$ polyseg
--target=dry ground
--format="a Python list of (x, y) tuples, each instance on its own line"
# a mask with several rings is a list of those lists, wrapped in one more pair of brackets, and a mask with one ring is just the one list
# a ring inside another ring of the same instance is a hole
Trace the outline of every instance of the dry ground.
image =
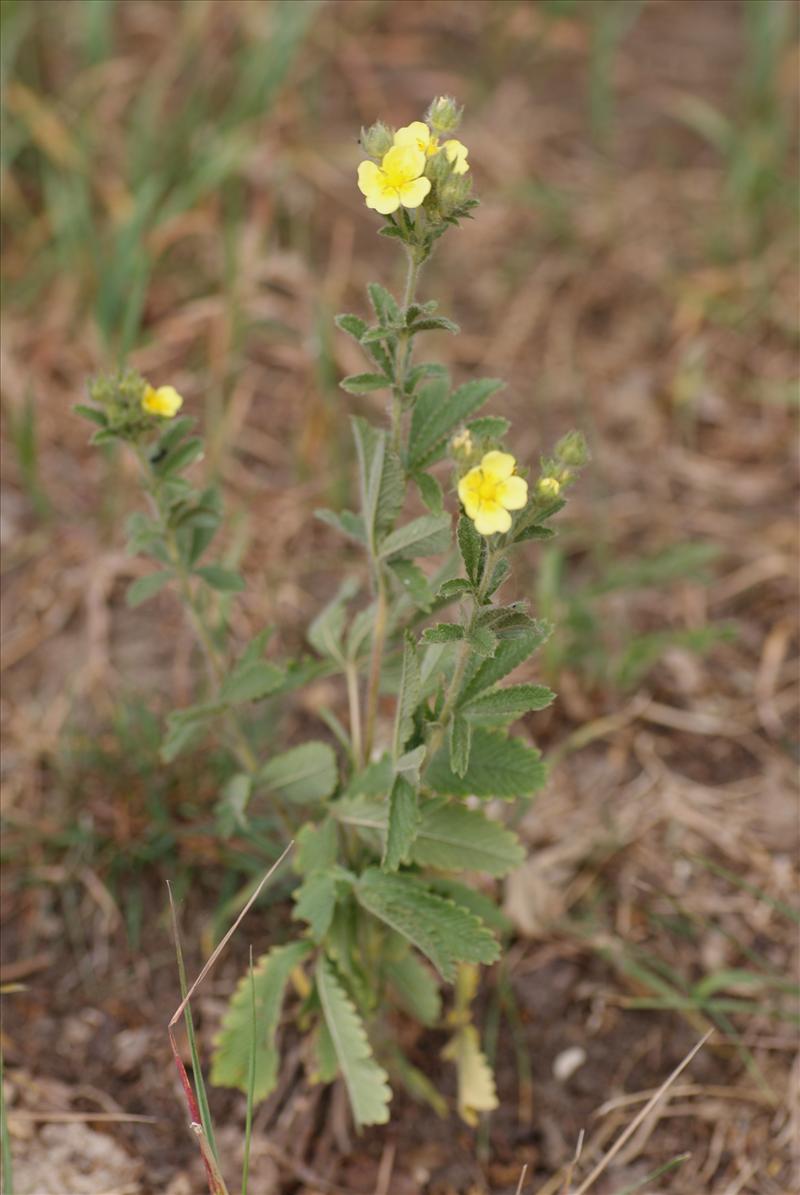
[[(211, 183), (143, 226), (151, 268), (133, 317), (133, 363), (151, 377), (175, 382), (213, 438), (206, 467), (220, 469), (251, 587), (235, 614), (240, 636), (273, 622), (289, 650), (337, 580), (342, 548), (310, 512), (345, 500), (353, 474), (339, 377), (360, 367), (351, 345), (330, 330), (334, 310), (363, 310), (365, 280), (397, 284), (401, 267), (354, 188), (358, 127), (380, 115), (398, 125), (418, 116), (432, 94), (451, 91), (469, 106), (463, 130), (483, 204), (474, 221), (446, 238), (421, 287), (463, 326), (460, 338), (430, 341), (460, 379), (482, 372), (510, 380), (494, 407), (513, 418), (516, 456), (532, 460), (573, 424), (585, 428), (594, 460), (561, 521), (561, 556), (531, 551), (516, 586), (553, 612), (563, 628), (547, 667), (561, 700), (528, 728), (554, 760), (549, 788), (521, 823), (532, 854), (505, 894), (517, 932), (483, 992), (483, 1026), (495, 1042), (501, 1107), (478, 1135), (398, 1097), (394, 1123), (344, 1147), (335, 1105), (292, 1084), (293, 1029), (287, 1024), (285, 1089), (258, 1114), (253, 1192), (512, 1193), (525, 1163), (528, 1191), (559, 1193), (581, 1129), (586, 1132), (573, 1188), (708, 1026), (717, 1032), (592, 1189), (688, 1195), (786, 1195), (797, 1186), (796, 908), (797, 812), (796, 427), (797, 243), (780, 130), (796, 109), (796, 7), (715, 0), (649, 0), (648, 4), (337, 2), (314, 10), (285, 77), (228, 133), (226, 97), (281, 6), (224, 0), (186, 5), (138, 0), (108, 6), (32, 2), (4, 6), (9, 57), (3, 363), (4, 860), (3, 982), (25, 985), (6, 997), (3, 1042), (18, 1193), (193, 1193), (203, 1187), (168, 1051), (165, 1023), (176, 1002), (176, 979), (164, 912), (163, 879), (176, 880), (192, 970), (260, 859), (210, 833), (215, 766), (158, 767), (156, 715), (191, 698), (192, 642), (169, 595), (131, 613), (123, 589), (140, 565), (123, 554), (122, 516), (137, 498), (126, 464), (91, 451), (71, 410), (89, 373), (108, 365), (137, 279), (115, 236), (139, 201), (126, 162), (139, 101), (156, 93), (142, 139), (166, 144), (188, 90), (209, 80), (206, 125), (186, 127), (192, 161), (233, 148)], [(285, 905), (261, 907), (196, 1004), (206, 1047), (251, 939), (258, 950), (284, 931)], [(244, 1101), (215, 1093), (221, 1144), (235, 1174)], [(632, 637), (670, 632), (649, 665), (620, 674)], [(435, 1075), (439, 1039), (400, 1027), (409, 1050)], [(288, 712), (287, 735), (302, 735), (329, 683)], [(764, 64), (760, 8), (788, 17)], [(586, 1058), (568, 1079), (554, 1077), (554, 1059), (576, 1045)], [(708, 141), (709, 111), (730, 120), (729, 140)], [(627, 561), (630, 576), (612, 590), (607, 579)], [(649, 1181), (646, 1176), (684, 1153), (691, 1156)], [(91, 199), (86, 227), (76, 178)]]

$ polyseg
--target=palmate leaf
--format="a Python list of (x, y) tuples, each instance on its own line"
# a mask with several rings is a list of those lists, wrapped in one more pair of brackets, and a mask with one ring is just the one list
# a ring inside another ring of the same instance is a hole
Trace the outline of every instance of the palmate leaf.
[(512, 798), (531, 794), (542, 787), (546, 778), (546, 768), (540, 757), (540, 752), (515, 739), (508, 738), (500, 733), (476, 727), (473, 733), (468, 768), (463, 776), (457, 775), (450, 766), (448, 747), (441, 748), (434, 758), (426, 774), (426, 783), (433, 791), (444, 795)]
[(549, 636), (552, 630), (552, 625), (545, 621), (536, 621), (529, 626), (523, 627), (519, 633), (509, 638), (501, 638), (493, 657), (478, 662), (468, 675), (459, 695), (458, 702), (459, 706), (463, 706), (477, 696), (495, 685), (532, 654)]
[(327, 1029), (348, 1094), (355, 1121), (358, 1126), (387, 1123), (389, 1117), (389, 1103), (391, 1095), (386, 1074), (373, 1057), (364, 1026), (352, 1002), (346, 992), (331, 962), (321, 954), (316, 969), (316, 986)]
[(420, 808), (418, 829), (411, 851), (412, 860), (419, 865), (449, 871), (473, 870), (486, 872), (494, 876), (504, 876), (523, 861), (525, 853), (516, 835), (512, 831), (489, 819), (479, 810), (470, 810), (460, 803), (446, 803), (440, 800), (425, 802)]
[(372, 867), (363, 873), (353, 890), (361, 906), (408, 940), (430, 959), (445, 980), (454, 981), (457, 962), (492, 963), (500, 956), (498, 944), (488, 929), (475, 917), (464, 909), (431, 892), (415, 879), (404, 875), (390, 875)]
[(253, 973), (255, 987), (256, 1029), (255, 1042), (253, 1038), (251, 978), (249, 972), (240, 981), (223, 1019), (221, 1030), (216, 1039), (211, 1071), (211, 1083), (247, 1091), (251, 1054), (255, 1048), (255, 1082), (254, 1097), (257, 1102), (263, 1099), (274, 1089), (277, 1078), (279, 1058), (274, 1042), (286, 986), (292, 970), (302, 962), (312, 948), (310, 943), (301, 941), (274, 948), (258, 960)]

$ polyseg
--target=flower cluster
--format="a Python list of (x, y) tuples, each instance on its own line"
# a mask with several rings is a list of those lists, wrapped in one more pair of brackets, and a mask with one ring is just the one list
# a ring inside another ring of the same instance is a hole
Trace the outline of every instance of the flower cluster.
[(359, 164), (358, 185), (369, 208), (388, 217), (400, 209), (414, 210), (424, 205), (434, 218), (451, 215), (468, 198), (469, 181), (462, 178), (469, 170), (467, 146), (453, 137), (440, 140), (443, 135), (457, 127), (461, 112), (449, 97), (439, 97), (430, 107), (425, 121), (416, 121), (393, 132), (380, 121), (362, 133), (362, 145), (370, 157)]

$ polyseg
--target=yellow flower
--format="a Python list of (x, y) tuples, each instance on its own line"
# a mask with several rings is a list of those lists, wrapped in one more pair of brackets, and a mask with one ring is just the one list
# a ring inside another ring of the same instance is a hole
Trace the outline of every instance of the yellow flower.
[(453, 173), (457, 175), (465, 174), (470, 169), (467, 161), (468, 149), (463, 143), (456, 139), (450, 139), (445, 141), (442, 147), (448, 159), (453, 164)]
[(483, 535), (506, 532), (511, 528), (512, 520), (509, 511), (523, 509), (528, 499), (528, 482), (513, 473), (516, 465), (513, 455), (494, 450), (485, 454), (479, 465), (471, 469), (458, 483), (458, 494), (468, 517), (473, 520), (477, 531)]
[(468, 148), (456, 139), (449, 139), (440, 147), (438, 138), (424, 122), (416, 121), (396, 131), (394, 138), (394, 146), (415, 147), (427, 157), (433, 156), (442, 148), (449, 162), (454, 163), (453, 174), (464, 174), (470, 169), (467, 160)]
[(418, 149), (427, 156), (431, 156), (439, 151), (438, 139), (424, 122), (416, 121), (407, 126), (398, 129), (394, 135), (394, 146), (410, 146)]
[(148, 384), (142, 397), (142, 407), (148, 413), (168, 418), (174, 417), (183, 405), (183, 399), (173, 387), (168, 385), (155, 389)]
[(430, 180), (421, 177), (425, 166), (425, 154), (416, 147), (394, 145), (384, 156), (379, 166), (370, 161), (363, 161), (358, 168), (358, 187), (365, 196), (367, 207), (385, 215), (393, 213), (401, 204), (407, 208), (415, 208), (423, 202), (431, 187)]

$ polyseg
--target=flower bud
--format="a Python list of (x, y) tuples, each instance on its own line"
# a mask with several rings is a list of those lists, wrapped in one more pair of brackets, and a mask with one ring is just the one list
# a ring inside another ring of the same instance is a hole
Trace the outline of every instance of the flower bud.
[(456, 102), (454, 98), (447, 96), (438, 96), (429, 106), (425, 119), (436, 134), (450, 133), (456, 130), (460, 122), (463, 110)]
[(561, 485), (557, 478), (550, 476), (539, 478), (536, 488), (537, 497), (548, 499), (556, 498), (560, 493)]
[(463, 465), (470, 463), (476, 452), (476, 446), (472, 436), (468, 428), (464, 428), (453, 436), (450, 442), (449, 449), (451, 457), (460, 464)]
[(393, 145), (393, 132), (383, 121), (378, 121), (366, 130), (362, 127), (360, 140), (362, 148), (368, 156), (380, 160)]
[(586, 464), (589, 458), (588, 446), (582, 433), (578, 431), (571, 431), (559, 440), (555, 447), (555, 454), (559, 461), (566, 465), (570, 465), (579, 468)]
[(440, 208), (443, 215), (448, 215), (460, 208), (469, 195), (471, 188), (471, 180), (463, 175), (451, 174), (438, 188), (437, 192)]

